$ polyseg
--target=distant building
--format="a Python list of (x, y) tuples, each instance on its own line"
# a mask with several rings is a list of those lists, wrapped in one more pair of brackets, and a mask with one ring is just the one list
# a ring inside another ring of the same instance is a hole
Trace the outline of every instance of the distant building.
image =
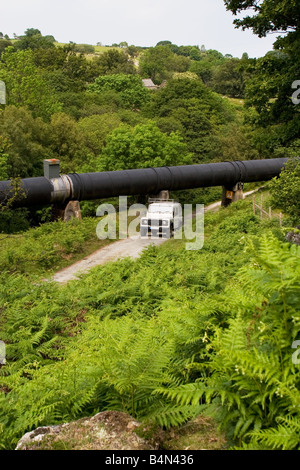
[(145, 87), (149, 89), (155, 90), (159, 87), (155, 85), (151, 79), (143, 79), (142, 81)]

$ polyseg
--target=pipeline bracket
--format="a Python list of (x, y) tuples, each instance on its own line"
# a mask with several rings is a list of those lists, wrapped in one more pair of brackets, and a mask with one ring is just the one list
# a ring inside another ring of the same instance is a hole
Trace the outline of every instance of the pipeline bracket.
[(227, 186), (223, 186), (222, 203), (222, 207), (226, 207), (232, 203), (243, 199), (244, 197), (243, 193), (244, 183), (240, 182), (238, 182), (233, 186), (229, 187)]

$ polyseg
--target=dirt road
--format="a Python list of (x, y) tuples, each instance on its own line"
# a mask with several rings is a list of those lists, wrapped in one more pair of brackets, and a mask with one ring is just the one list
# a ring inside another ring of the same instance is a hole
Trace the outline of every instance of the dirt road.
[[(77, 279), (80, 275), (85, 273), (95, 266), (102, 265), (108, 262), (128, 257), (135, 258), (139, 257), (143, 250), (147, 249), (151, 244), (157, 246), (167, 241), (167, 239), (161, 238), (157, 239), (153, 238), (145, 239), (136, 239), (126, 238), (128, 239), (119, 240), (108, 245), (96, 251), (90, 255), (75, 263), (57, 272), (57, 273), (50, 279), (59, 283), (65, 283), (71, 280)], [(205, 207), (204, 211), (212, 211), (218, 209), (221, 205), (221, 200)], [(246, 196), (251, 194), (256, 191), (256, 190), (243, 194)]]
[(110, 261), (113, 261), (127, 257), (135, 258), (139, 257), (142, 251), (150, 246), (150, 244), (159, 245), (167, 239), (135, 239), (135, 240), (128, 238), (129, 239), (119, 240), (108, 245), (96, 251), (90, 255), (75, 263), (57, 272), (51, 279), (60, 283), (64, 283), (78, 278), (79, 275), (86, 272), (96, 266), (104, 264)]

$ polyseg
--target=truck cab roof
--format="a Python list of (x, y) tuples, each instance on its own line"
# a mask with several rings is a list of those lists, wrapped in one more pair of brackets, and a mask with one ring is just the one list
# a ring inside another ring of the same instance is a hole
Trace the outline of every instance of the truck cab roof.
[(174, 208), (174, 203), (170, 203), (166, 202), (165, 203), (161, 202), (162, 203), (151, 203), (148, 207), (148, 212), (151, 213), (164, 213), (162, 214), (172, 213)]

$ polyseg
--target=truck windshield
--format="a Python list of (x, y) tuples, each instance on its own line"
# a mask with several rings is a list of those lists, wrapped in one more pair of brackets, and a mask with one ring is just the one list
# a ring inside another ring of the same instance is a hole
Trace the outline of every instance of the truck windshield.
[(172, 207), (159, 205), (150, 205), (148, 209), (148, 212), (151, 213), (172, 213)]

